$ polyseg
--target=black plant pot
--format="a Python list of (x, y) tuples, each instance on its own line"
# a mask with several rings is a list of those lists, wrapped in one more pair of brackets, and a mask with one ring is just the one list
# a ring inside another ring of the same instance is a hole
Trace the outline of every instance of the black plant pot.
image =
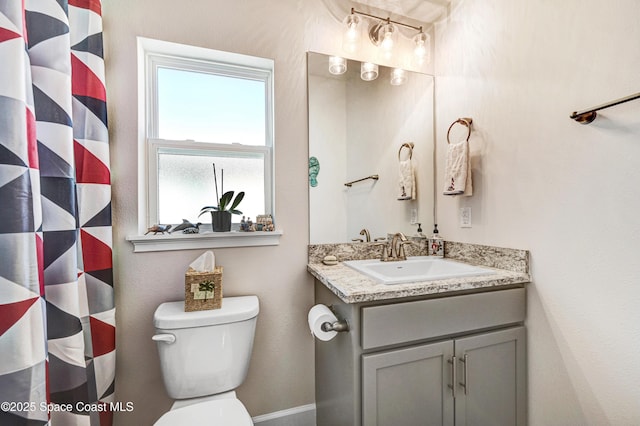
[(212, 228), (214, 232), (229, 232), (231, 229), (231, 218), (232, 214), (227, 211), (211, 211), (212, 223)]

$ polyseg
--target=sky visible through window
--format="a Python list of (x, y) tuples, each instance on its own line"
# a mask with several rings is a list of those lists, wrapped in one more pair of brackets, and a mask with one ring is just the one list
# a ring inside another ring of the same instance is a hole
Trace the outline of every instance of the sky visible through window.
[(202, 142), (227, 143), (238, 143), (246, 145), (265, 145), (266, 108), (265, 95), (265, 82), (162, 67), (158, 71), (158, 137), (162, 139), (179, 140), (189, 139)]

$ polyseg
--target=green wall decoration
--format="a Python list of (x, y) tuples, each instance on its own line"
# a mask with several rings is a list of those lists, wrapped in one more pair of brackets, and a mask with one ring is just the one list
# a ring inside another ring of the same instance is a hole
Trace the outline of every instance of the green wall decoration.
[(320, 169), (320, 167), (319, 162), (317, 158), (313, 156), (309, 158), (309, 182), (311, 187), (316, 187), (318, 184), (317, 177), (319, 173)]

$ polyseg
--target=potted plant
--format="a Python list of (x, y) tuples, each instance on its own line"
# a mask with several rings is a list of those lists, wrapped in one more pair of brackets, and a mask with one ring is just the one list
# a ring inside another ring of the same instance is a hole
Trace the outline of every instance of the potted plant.
[(216, 194), (217, 206), (206, 206), (201, 209), (199, 216), (210, 211), (212, 220), (212, 230), (215, 232), (228, 232), (231, 228), (231, 215), (236, 214), (240, 215), (242, 212), (236, 209), (237, 207), (244, 197), (245, 193), (241, 191), (234, 197), (234, 191), (230, 191), (224, 192), (224, 170), (221, 171), (221, 192), (223, 192), (222, 197), (219, 197), (215, 164), (213, 164), (214, 182), (215, 190)]

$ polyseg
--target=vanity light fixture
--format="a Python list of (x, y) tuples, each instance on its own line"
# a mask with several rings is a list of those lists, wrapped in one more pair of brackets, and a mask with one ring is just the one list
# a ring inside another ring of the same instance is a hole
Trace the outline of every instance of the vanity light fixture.
[(407, 80), (407, 75), (404, 69), (397, 68), (393, 68), (391, 72), (390, 84), (395, 86), (404, 84)]
[(361, 65), (361, 79), (365, 81), (371, 81), (375, 80), (378, 76), (378, 65), (373, 63), (363, 62)]
[(369, 32), (369, 37), (373, 44), (380, 47), (382, 55), (385, 59), (389, 59), (391, 57), (396, 37), (396, 28), (388, 18), (386, 22), (378, 23), (371, 26)]
[(343, 49), (353, 54), (358, 44), (350, 41), (357, 39), (359, 43), (360, 30), (358, 29), (360, 22), (357, 14), (374, 20), (369, 26), (368, 33), (370, 41), (381, 49), (381, 54), (384, 59), (390, 59), (392, 51), (399, 41), (397, 35), (399, 32), (396, 26), (404, 27), (419, 32), (413, 37), (414, 51), (414, 61), (419, 65), (429, 61), (430, 43), (430, 36), (423, 32), (423, 27), (410, 25), (402, 22), (391, 20), (389, 17), (385, 18), (351, 9), (351, 13), (347, 17), (345, 21), (347, 26), (343, 41)]
[(347, 61), (345, 58), (336, 56), (330, 56), (329, 61), (329, 72), (334, 75), (339, 75), (344, 74), (347, 70)]
[(352, 8), (352, 13), (348, 15), (345, 21), (347, 27), (343, 36), (343, 50), (350, 53), (357, 51), (360, 43), (360, 35), (361, 31), (360, 22), (360, 17), (355, 14)]
[(414, 58), (417, 64), (420, 65), (426, 62), (429, 62), (430, 48), (430, 36), (421, 31), (413, 39), (415, 44), (414, 53)]

